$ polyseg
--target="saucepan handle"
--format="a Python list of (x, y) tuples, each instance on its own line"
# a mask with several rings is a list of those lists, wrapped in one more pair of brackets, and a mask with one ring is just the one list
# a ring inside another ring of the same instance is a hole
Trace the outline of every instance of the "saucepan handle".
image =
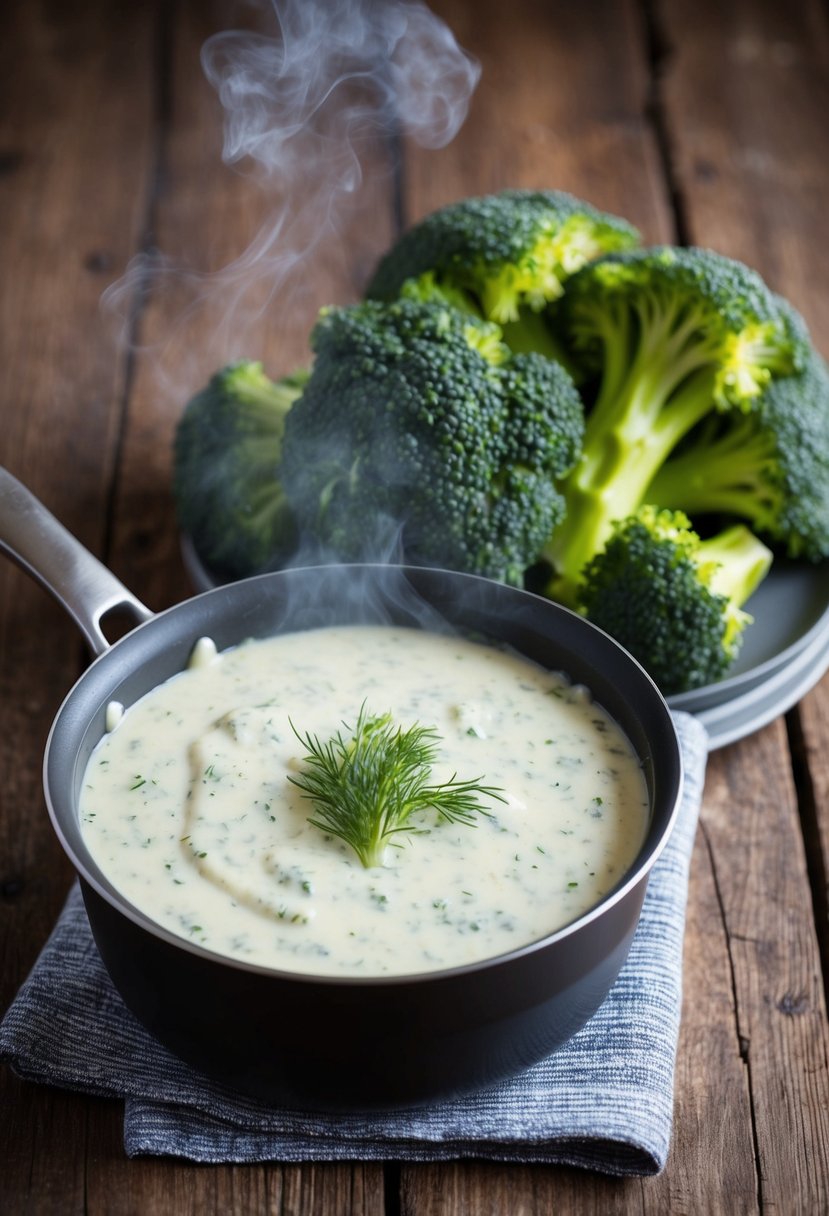
[(93, 653), (99, 656), (110, 647), (101, 627), (101, 620), (114, 609), (122, 610), (138, 622), (150, 619), (153, 614), (96, 558), (62, 525), (28, 489), (5, 469), (0, 467), (0, 547), (59, 600), (78, 625)]

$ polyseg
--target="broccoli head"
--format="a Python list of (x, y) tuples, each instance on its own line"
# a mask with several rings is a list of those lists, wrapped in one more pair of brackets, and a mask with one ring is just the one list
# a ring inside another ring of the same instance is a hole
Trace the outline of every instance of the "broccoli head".
[(582, 455), (564, 490), (568, 514), (544, 552), (556, 572), (547, 592), (566, 603), (574, 603), (582, 567), (606, 545), (615, 521), (631, 515), (650, 496), (649, 485), (677, 445), (701, 420), (714, 413), (745, 415), (757, 410), (775, 380), (802, 371), (812, 355), (808, 335), (794, 310), (771, 291), (754, 271), (731, 259), (707, 250), (662, 247), (610, 255), (583, 268), (570, 280), (557, 317), (574, 359), (580, 362), (588, 380), (584, 382), (588, 414)]
[(494, 195), (465, 199), (434, 212), (404, 234), (381, 261), (366, 291), (369, 297), (389, 301), (404, 292), (426, 298), (439, 294), (449, 303), (502, 325), (504, 340), (515, 350), (557, 354), (557, 349), (542, 314), (547, 305), (562, 294), (564, 281), (584, 264), (604, 253), (638, 245), (638, 233), (626, 221), (605, 213), (565, 193), (549, 191), (509, 190)]
[(579, 590), (580, 607), (590, 620), (615, 638), (638, 659), (667, 696), (722, 679), (739, 652), (745, 627), (753, 618), (741, 608), (768, 572), (772, 554), (743, 524), (734, 525), (716, 536), (701, 541), (685, 514), (645, 506), (615, 525), (605, 548), (585, 565)]
[(562, 515), (563, 503), (555, 482), (573, 466), (584, 429), (581, 399), (565, 370), (539, 355), (513, 355), (502, 341), (499, 328), (436, 301), (400, 299), (388, 304), (376, 301), (323, 311), (311, 337), (316, 356), (308, 383), (286, 419), (280, 475), (302, 535), (335, 560), (380, 560), (399, 544), (408, 560), (473, 572), (517, 585)]
[(682, 509), (694, 515), (714, 514), (740, 518), (770, 542), (779, 544), (790, 557), (817, 561), (829, 555), (829, 373), (823, 360), (816, 353), (801, 371), (774, 380), (749, 413), (712, 414), (702, 422), (657, 473), (647, 492), (649, 500), (666, 507)]
[(293, 516), (277, 476), (286, 414), (301, 391), (307, 375), (300, 373), (273, 383), (258, 362), (239, 361), (215, 373), (208, 385), (188, 402), (175, 433), (173, 488), (179, 524), (190, 538), (199, 557), (216, 577), (228, 580), (249, 575), (290, 555), (297, 540)]

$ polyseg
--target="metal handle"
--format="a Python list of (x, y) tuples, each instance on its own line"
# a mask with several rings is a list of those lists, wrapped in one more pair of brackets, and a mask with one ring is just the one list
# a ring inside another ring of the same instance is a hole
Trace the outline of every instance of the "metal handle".
[(27, 488), (6, 470), (0, 466), (0, 548), (56, 597), (76, 622), (94, 654), (99, 656), (110, 647), (101, 629), (101, 618), (115, 609), (123, 609), (138, 622), (150, 619), (153, 613), (127, 590), (119, 580), (68, 531)]

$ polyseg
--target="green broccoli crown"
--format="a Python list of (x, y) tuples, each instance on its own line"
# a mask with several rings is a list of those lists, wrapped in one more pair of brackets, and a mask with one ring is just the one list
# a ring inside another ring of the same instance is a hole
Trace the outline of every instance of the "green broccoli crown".
[(588, 414), (582, 458), (566, 486), (567, 518), (544, 552), (557, 571), (550, 593), (571, 603), (582, 566), (605, 545), (614, 521), (628, 516), (643, 502), (652, 479), (683, 437), (713, 411), (753, 412), (776, 378), (791, 374), (809, 358), (808, 336), (793, 309), (767, 288), (760, 276), (740, 263), (708, 250), (659, 247), (608, 255), (583, 268), (570, 281), (556, 318), (568, 340), (572, 357), (595, 377), (594, 396), (588, 395)]
[(217, 577), (230, 579), (250, 575), (291, 552), (296, 539), (293, 518), (276, 475), (280, 459), (286, 413), (300, 392), (306, 376), (303, 372), (275, 383), (267, 377), (260, 362), (239, 361), (217, 372), (206, 387), (189, 401), (177, 425), (174, 441), (173, 488), (179, 524), (190, 537), (199, 557)]
[(617, 523), (604, 550), (593, 557), (584, 568), (580, 590), (580, 607), (591, 621), (612, 635), (639, 660), (666, 695), (686, 691), (723, 678), (739, 652), (745, 627), (752, 619), (741, 607), (766, 575), (772, 558), (769, 550), (745, 527), (739, 524), (703, 542), (685, 515), (645, 505), (630, 517)]
[(823, 360), (816, 353), (800, 372), (774, 380), (750, 415), (713, 415), (693, 430), (676, 454), (662, 466), (648, 489), (648, 498), (666, 507), (681, 508), (695, 515), (714, 513), (742, 519), (768, 540), (781, 544), (790, 557), (817, 561), (829, 555), (829, 373)]
[(312, 334), (315, 362), (308, 384), (286, 421), (281, 476), (302, 534), (338, 560), (381, 559), (399, 542), (409, 560), (454, 568), (517, 583), (561, 517), (563, 502), (554, 482), (574, 465), (583, 432), (583, 412), (579, 395), (563, 368), (537, 355), (513, 356), (501, 340), (499, 328), (436, 302), (400, 299), (390, 304), (368, 301), (351, 307), (324, 310)]
[(659, 387), (673, 391), (688, 377), (704, 371), (709, 375), (715, 403), (722, 408), (749, 408), (774, 375), (788, 374), (801, 365), (809, 340), (793, 309), (769, 289), (757, 273), (741, 263), (707, 249), (664, 246), (607, 255), (580, 272), (570, 283), (562, 314), (573, 345), (593, 370), (604, 370), (608, 347), (622, 344), (628, 354), (649, 360), (652, 379), (657, 370), (668, 380)]
[(368, 288), (368, 297), (389, 301), (399, 295), (407, 282), (420, 281), (424, 296), (435, 291), (499, 324), (518, 321), (522, 308), (538, 311), (562, 294), (564, 281), (585, 263), (604, 253), (638, 244), (638, 233), (626, 221), (602, 212), (568, 194), (551, 191), (509, 190), (494, 195), (465, 199), (430, 214), (401, 237), (381, 261)]

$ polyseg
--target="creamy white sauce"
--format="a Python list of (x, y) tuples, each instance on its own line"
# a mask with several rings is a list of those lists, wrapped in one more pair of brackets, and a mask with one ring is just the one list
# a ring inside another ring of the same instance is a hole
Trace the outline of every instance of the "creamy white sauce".
[[(219, 953), (271, 967), (306, 973), (375, 976), (437, 970), (495, 956), (547, 935), (587, 911), (612, 889), (638, 854), (648, 825), (648, 797), (641, 769), (622, 731), (583, 690), (517, 656), (462, 639), (385, 626), (343, 626), (250, 642), (219, 654), (204, 640), (197, 645), (195, 666), (153, 690), (121, 715), (90, 757), (79, 802), (84, 839), (100, 868), (128, 900), (168, 930)], [(484, 799), (489, 814), (472, 827), (424, 818), (411, 825), (429, 834), (398, 835), (380, 867), (365, 869), (351, 849), (308, 823), (312, 805), (290, 781), (304, 754), (291, 725), (325, 740), (355, 721), (363, 702), (370, 713), (391, 712), (403, 729), (415, 723), (436, 728), (442, 740), (435, 779), (478, 779), (503, 791), (504, 803)]]

